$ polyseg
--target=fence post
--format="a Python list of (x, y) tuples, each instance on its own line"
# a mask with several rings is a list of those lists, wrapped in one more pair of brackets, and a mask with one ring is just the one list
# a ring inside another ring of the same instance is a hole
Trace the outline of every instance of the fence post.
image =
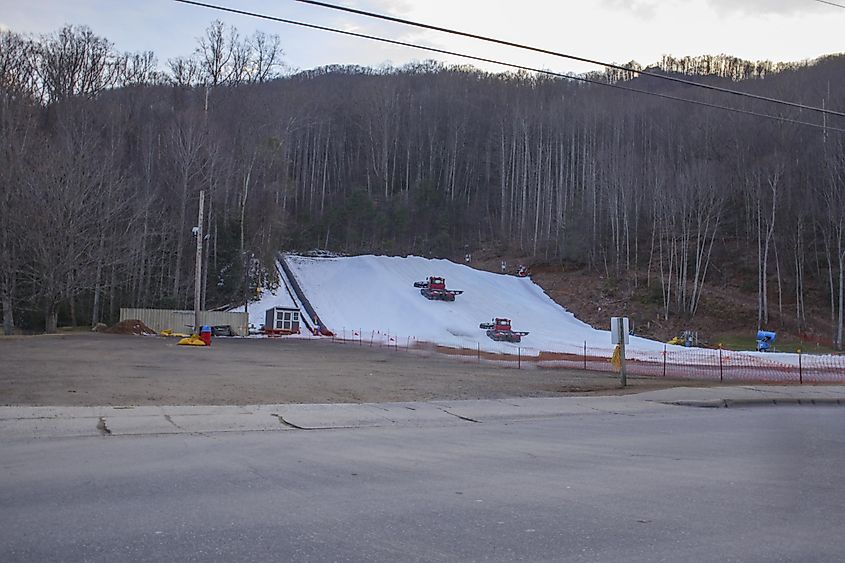
[(664, 344), (663, 359), (663, 376), (665, 379), (666, 375), (667, 353), (667, 346), (668, 345)]
[(800, 348), (797, 351), (798, 355), (799, 375), (799, 384), (803, 384), (803, 378), (802, 357), (802, 352)]
[(587, 345), (586, 341), (584, 341), (584, 345), (583, 362), (584, 369), (586, 372), (587, 368)]
[(720, 382), (723, 382), (723, 366), (722, 349), (722, 345), (720, 342), (719, 347), (719, 360), (720, 378)]
[(480, 342), (477, 342), (477, 363), (480, 363)]
[(620, 383), (623, 388), (627, 386), (626, 359), (626, 350), (625, 341), (627, 334), (625, 330), (625, 318), (619, 316), (618, 321), (620, 340), (619, 344), (620, 348), (620, 357), (621, 361), (620, 368)]
[(518, 369), (521, 369), (521, 347), (518, 347)]
[(363, 332), (361, 328), (359, 328), (359, 346), (363, 346)]

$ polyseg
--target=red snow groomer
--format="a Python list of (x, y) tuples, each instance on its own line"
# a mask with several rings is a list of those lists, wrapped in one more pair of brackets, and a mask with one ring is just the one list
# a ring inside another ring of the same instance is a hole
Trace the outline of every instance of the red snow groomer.
[(482, 329), (486, 329), (487, 336), (496, 341), (501, 341), (519, 343), (522, 337), (528, 335), (530, 332), (522, 331), (513, 331), (511, 327), (511, 320), (506, 318), (495, 318), (491, 323), (482, 323), (478, 326)]
[(431, 276), (426, 281), (414, 282), (414, 288), (420, 288), (420, 293), (429, 300), (433, 300), (454, 301), (456, 296), (462, 294), (463, 290), (450, 290), (446, 288), (445, 278), (441, 277)]

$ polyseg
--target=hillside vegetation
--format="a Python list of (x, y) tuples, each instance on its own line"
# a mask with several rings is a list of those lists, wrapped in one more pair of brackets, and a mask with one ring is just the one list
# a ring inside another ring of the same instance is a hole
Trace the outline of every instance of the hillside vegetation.
[[(336, 67), (284, 74), (279, 38), (258, 34), (245, 37), (219, 23), (210, 28), (191, 57), (168, 61), (161, 73), (152, 53), (118, 54), (108, 41), (81, 27), (34, 39), (6, 31), (0, 34), (0, 296), (6, 328), (54, 329), (59, 320), (78, 324), (115, 319), (119, 306), (191, 307), (198, 193), (206, 191), (206, 244), (203, 301), (206, 307), (235, 303), (254, 295), (276, 250), (322, 248), (350, 253), (387, 253), (458, 257), (485, 249), (493, 255), (520, 255), (540, 265), (575, 264), (619, 287), (633, 285), (658, 307), (660, 318), (691, 323), (711, 302), (708, 292), (735, 279), (752, 299), (752, 322), (760, 327), (822, 332), (841, 349), (845, 279), (845, 133), (845, 120), (626, 73), (599, 75), (605, 82), (820, 124), (818, 128), (723, 111), (571, 80), (524, 74), (495, 74), (427, 62), (387, 69)], [(845, 57), (835, 56), (799, 64), (751, 63), (724, 56), (664, 60), (652, 70), (703, 74), (696, 80), (816, 106), (845, 111)]]

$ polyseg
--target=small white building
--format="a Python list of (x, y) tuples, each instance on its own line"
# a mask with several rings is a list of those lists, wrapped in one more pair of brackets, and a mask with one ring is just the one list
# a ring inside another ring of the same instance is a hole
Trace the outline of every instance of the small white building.
[(269, 335), (276, 335), (299, 334), (300, 330), (300, 325), (303, 320), (298, 306), (284, 286), (280, 286), (275, 291), (269, 292), (262, 296), (261, 302), (264, 306), (270, 308), (265, 309), (264, 327), (263, 332)]
[(276, 306), (266, 310), (265, 317), (264, 332), (268, 334), (298, 334), (300, 322), (300, 310), (294, 306)]

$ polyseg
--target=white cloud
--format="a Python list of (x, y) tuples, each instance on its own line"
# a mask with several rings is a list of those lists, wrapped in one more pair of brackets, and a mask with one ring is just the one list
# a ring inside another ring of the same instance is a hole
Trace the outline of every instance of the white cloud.
[(784, 15), (816, 13), (826, 8), (823, 4), (809, 0), (707, 0), (710, 5), (719, 12), (738, 13), (749, 15), (766, 15), (777, 14)]
[(622, 10), (630, 12), (638, 18), (647, 19), (653, 18), (657, 14), (657, 9), (662, 3), (655, 0), (602, 0), (601, 4), (613, 10)]
[(353, 7), (368, 11), (389, 14), (397, 17), (408, 14), (413, 8), (413, 2), (410, 0), (360, 0), (356, 2), (352, 2)]

